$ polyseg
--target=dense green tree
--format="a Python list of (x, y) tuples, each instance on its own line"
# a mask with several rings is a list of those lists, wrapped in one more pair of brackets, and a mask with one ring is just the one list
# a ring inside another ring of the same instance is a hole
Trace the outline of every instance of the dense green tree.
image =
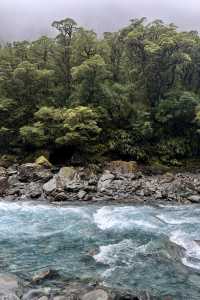
[(56, 47), (54, 51), (54, 57), (56, 66), (57, 82), (56, 82), (59, 88), (60, 86), (60, 95), (61, 99), (65, 104), (68, 98), (71, 94), (72, 82), (71, 70), (72, 64), (71, 60), (72, 58), (72, 42), (76, 28), (77, 28), (76, 23), (73, 19), (67, 18), (66, 19), (59, 21), (54, 21), (52, 24), (53, 27), (58, 30), (59, 34), (56, 38)]
[(128, 159), (135, 159), (143, 161), (150, 161), (155, 158), (174, 165), (178, 159), (200, 157), (200, 37), (197, 31), (182, 32), (173, 24), (166, 24), (159, 19), (149, 23), (145, 18), (131, 20), (129, 24), (117, 32), (107, 32), (99, 38), (95, 32), (78, 26), (73, 19), (67, 18), (60, 21), (54, 21), (52, 25), (57, 33), (56, 37), (43, 36), (35, 41), (17, 41), (0, 46), (0, 154), (10, 153), (18, 155), (43, 149), (48, 150), (52, 155), (62, 153), (69, 159), (74, 155), (85, 161), (89, 160), (98, 161), (102, 155), (108, 158), (116, 157)]
[(83, 104), (103, 105), (106, 95), (106, 89), (105, 82), (109, 77), (109, 73), (106, 67), (106, 65), (102, 57), (98, 55), (96, 55), (86, 60), (79, 66), (72, 69), (72, 74), (75, 85), (73, 96), (74, 101)]

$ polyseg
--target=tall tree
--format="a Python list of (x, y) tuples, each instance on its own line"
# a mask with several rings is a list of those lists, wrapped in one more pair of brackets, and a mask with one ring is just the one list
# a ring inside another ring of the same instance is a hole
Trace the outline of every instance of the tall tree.
[(74, 33), (77, 29), (77, 25), (75, 21), (74, 20), (70, 18), (66, 18), (66, 19), (59, 21), (54, 21), (52, 24), (53, 27), (58, 30), (59, 34), (56, 38), (57, 46), (55, 50), (54, 56), (57, 68), (58, 80), (57, 84), (60, 85), (60, 81), (61, 82), (63, 86), (63, 90), (61, 92), (62, 102), (63, 100), (64, 104), (71, 94), (72, 82), (71, 69), (72, 47), (72, 41)]

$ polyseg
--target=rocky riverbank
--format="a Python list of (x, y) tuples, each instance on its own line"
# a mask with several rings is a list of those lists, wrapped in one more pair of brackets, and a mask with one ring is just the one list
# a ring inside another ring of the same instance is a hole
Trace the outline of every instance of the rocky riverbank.
[[(20, 300), (18, 299), (27, 300), (152, 300), (157, 298), (152, 297), (146, 292), (136, 292), (134, 293), (130, 291), (112, 289), (104, 286), (99, 283), (95, 282), (85, 282), (80, 280), (70, 281), (65, 281), (63, 280), (59, 282), (57, 276), (51, 271), (47, 271), (36, 275), (31, 282), (22, 280), (18, 277), (14, 275), (10, 274), (0, 274), (0, 299), (5, 300)], [(171, 298), (166, 298), (167, 300)], [(52, 283), (49, 282), (52, 280)]]
[(65, 203), (79, 202), (84, 203), (110, 202), (113, 203), (132, 203), (157, 202), (161, 201), (181, 203), (185, 204), (190, 203), (200, 203), (200, 173), (180, 172), (182, 173), (158, 172), (145, 168), (141, 169), (135, 162), (113, 161), (104, 166), (102, 169), (97, 171), (93, 168), (72, 167), (68, 166), (59, 168), (53, 167), (47, 160), (42, 163), (29, 163), (21, 165), (14, 165), (7, 168), (0, 167), (0, 195), (2, 199), (13, 201), (32, 200)]

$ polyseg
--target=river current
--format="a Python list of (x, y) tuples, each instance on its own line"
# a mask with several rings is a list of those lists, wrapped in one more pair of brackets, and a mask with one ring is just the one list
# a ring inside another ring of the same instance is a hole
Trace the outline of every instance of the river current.
[(177, 300), (200, 300), (200, 206), (124, 206), (120, 205), (110, 206), (75, 206), (59, 207), (43, 205), (33, 205), (26, 203), (21, 204), (0, 202), (0, 267), (2, 272), (11, 272), (22, 276), (31, 277), (33, 273), (48, 267), (58, 271), (68, 278), (90, 278), (103, 281), (108, 286), (126, 288), (134, 290), (148, 291), (161, 299), (167, 295)]

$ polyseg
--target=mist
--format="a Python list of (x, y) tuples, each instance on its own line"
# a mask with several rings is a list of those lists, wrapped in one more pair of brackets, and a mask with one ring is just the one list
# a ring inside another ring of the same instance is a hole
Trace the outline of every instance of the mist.
[(200, 0), (194, 0), (187, 1), (177, 0), (91, 0), (0, 0), (0, 41), (6, 41), (30, 39), (34, 39), (41, 35), (47, 34), (51, 34), (51, 23), (55, 20), (59, 20), (66, 17), (74, 18), (79, 24), (100, 33), (107, 31), (114, 31), (127, 24), (130, 19), (146, 16), (151, 21), (152, 19), (162, 19), (167, 22), (173, 22), (184, 30), (200, 30), (199, 14), (200, 10)]

